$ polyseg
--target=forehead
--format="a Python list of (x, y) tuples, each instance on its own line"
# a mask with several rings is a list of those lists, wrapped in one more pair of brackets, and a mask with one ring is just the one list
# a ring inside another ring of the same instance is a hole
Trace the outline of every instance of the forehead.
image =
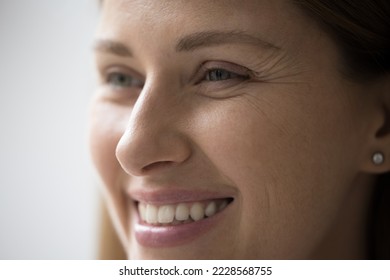
[[(107, 32), (120, 34), (137, 32), (139, 34), (152, 36), (158, 33), (168, 36), (202, 31), (217, 30), (235, 30), (248, 31), (254, 33), (259, 33), (259, 35), (272, 37), (278, 31), (285, 32), (295, 27), (299, 28), (299, 23), (304, 23), (301, 27), (307, 25), (303, 16), (291, 2), (286, 0), (243, 0), (239, 1), (235, 0), (155, 0), (105, 0), (103, 7), (101, 25), (99, 29), (101, 33)], [(290, 24), (294, 21), (294, 27)]]

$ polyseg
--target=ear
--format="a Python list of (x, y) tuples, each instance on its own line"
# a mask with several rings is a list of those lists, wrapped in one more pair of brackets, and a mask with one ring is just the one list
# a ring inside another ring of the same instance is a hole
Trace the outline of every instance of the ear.
[[(365, 158), (363, 161), (362, 171), (377, 174), (385, 173), (390, 171), (390, 75), (387, 75), (380, 87), (377, 96), (377, 102), (375, 102), (375, 109), (372, 115), (372, 128), (370, 132), (369, 139), (368, 148), (365, 153)], [(383, 162), (379, 164), (374, 161), (373, 156), (380, 152), (383, 156)]]

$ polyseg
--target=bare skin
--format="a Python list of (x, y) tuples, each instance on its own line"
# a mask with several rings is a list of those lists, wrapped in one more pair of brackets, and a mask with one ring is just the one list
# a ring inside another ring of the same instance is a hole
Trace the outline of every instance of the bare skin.
[[(100, 83), (91, 107), (90, 142), (93, 160), (105, 186), (107, 199), (119, 235), (130, 259), (262, 259), (365, 258), (365, 224), (375, 174), (390, 170), (390, 165), (374, 166), (371, 161), (371, 153), (380, 150), (389, 158), (390, 136), (377, 133), (386, 123), (385, 108), (389, 108), (388, 80), (364, 85), (351, 81), (341, 75), (339, 51), (333, 41), (317, 26), (288, 1), (199, 1), (109, 0), (104, 3), (101, 21), (97, 34), (96, 59)], [(157, 194), (171, 191), (211, 192), (234, 199), (209, 231), (183, 244), (163, 247), (144, 246), (135, 236), (138, 199), (131, 194), (143, 192)]]

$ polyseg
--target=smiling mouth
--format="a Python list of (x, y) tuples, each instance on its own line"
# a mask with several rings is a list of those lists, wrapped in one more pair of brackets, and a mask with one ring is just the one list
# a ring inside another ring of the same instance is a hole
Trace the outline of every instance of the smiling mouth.
[(141, 202), (137, 202), (139, 216), (142, 222), (147, 225), (164, 227), (165, 226), (171, 226), (192, 223), (211, 217), (222, 211), (224, 209), (233, 201), (233, 198), (225, 198), (221, 199), (217, 199), (205, 201), (190, 202), (162, 205), (157, 205)]

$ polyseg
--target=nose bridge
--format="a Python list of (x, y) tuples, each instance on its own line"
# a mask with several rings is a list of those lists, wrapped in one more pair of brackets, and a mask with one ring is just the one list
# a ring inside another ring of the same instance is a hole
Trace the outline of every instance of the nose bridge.
[(172, 86), (162, 84), (157, 82), (146, 84), (134, 106), (127, 127), (118, 144), (116, 154), (119, 161), (125, 171), (131, 175), (141, 176), (146, 170), (150, 170), (149, 166), (157, 166), (156, 163), (179, 163), (186, 159), (189, 155), (189, 149), (187, 146), (178, 126), (178, 121), (180, 109), (178, 99), (179, 97)]
[(166, 108), (164, 108), (166, 101), (162, 100), (158, 107), (159, 99), (163, 99), (161, 97), (154, 93), (154, 90), (144, 90), (141, 94), (134, 106), (128, 123), (127, 128), (125, 133), (138, 134), (142, 133), (145, 134), (151, 134), (150, 136), (157, 132), (156, 130), (161, 128), (161, 126), (164, 126), (164, 122), (167, 122), (164, 115), (165, 115)]
[(175, 124), (175, 120), (174, 116), (177, 115), (178, 111), (176, 107), (178, 103), (177, 99), (178, 99), (175, 88), (165, 83), (160, 82), (158, 77), (156, 77), (154, 82), (147, 83), (144, 88), (134, 106), (129, 120), (127, 128), (125, 133), (129, 133), (135, 136), (138, 135), (142, 138), (145, 136), (150, 138), (162, 133), (169, 133), (169, 127), (174, 128)]

